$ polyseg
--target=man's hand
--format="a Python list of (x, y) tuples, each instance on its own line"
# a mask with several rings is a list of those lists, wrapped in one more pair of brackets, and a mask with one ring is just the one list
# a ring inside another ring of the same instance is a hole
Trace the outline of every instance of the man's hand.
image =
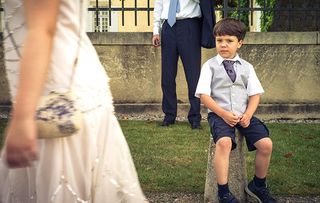
[(152, 42), (153, 46), (156, 47), (160, 46), (160, 35), (153, 35)]
[(252, 117), (253, 116), (247, 115), (249, 114), (244, 113), (241, 117), (239, 124), (244, 128), (246, 128), (250, 125), (250, 121)]
[(229, 126), (234, 127), (240, 120), (240, 118), (238, 116), (231, 112), (227, 111), (225, 111), (221, 116), (222, 118)]

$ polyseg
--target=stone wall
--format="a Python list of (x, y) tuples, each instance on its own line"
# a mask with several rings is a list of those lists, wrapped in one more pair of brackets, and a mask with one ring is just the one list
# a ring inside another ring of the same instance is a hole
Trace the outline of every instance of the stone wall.
[[(240, 56), (253, 64), (257, 73), (266, 92), (262, 98), (262, 103), (320, 103), (320, 95), (318, 78), (320, 78), (320, 34), (317, 32), (289, 32), (287, 33), (248, 33), (244, 46), (240, 49)], [(150, 43), (152, 37), (151, 33), (107, 33), (103, 34), (91, 33), (90, 37), (95, 45), (97, 51), (111, 79), (111, 86), (114, 97), (116, 103), (160, 103), (162, 94), (160, 85), (161, 53), (160, 48), (153, 48)], [(177, 80), (177, 92), (179, 100), (183, 103), (188, 102), (187, 95), (187, 90), (183, 68), (180, 62)], [(214, 49), (202, 49), (202, 63), (215, 55)]]

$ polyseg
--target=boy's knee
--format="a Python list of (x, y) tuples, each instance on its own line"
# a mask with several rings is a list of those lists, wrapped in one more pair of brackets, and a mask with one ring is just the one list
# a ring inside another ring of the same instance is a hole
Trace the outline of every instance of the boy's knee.
[(263, 153), (268, 154), (272, 153), (273, 144), (271, 139), (269, 138), (264, 138), (257, 142), (257, 146), (256, 144), (257, 150), (258, 150)]
[(230, 137), (223, 137), (219, 139), (216, 144), (216, 147), (223, 150), (227, 150), (230, 151), (232, 146), (232, 141)]

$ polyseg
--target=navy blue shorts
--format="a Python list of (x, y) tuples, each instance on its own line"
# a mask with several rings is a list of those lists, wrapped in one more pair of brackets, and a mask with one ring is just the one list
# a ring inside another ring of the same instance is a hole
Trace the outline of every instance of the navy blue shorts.
[(256, 142), (263, 138), (269, 137), (269, 131), (265, 124), (257, 118), (253, 116), (250, 121), (249, 127), (245, 128), (244, 128), (238, 124), (234, 127), (230, 127), (223, 119), (214, 113), (213, 114), (212, 112), (208, 114), (208, 120), (212, 136), (215, 143), (222, 137), (230, 137), (232, 140), (232, 150), (236, 148), (237, 145), (235, 137), (235, 128), (239, 129), (240, 134), (245, 137), (248, 150), (251, 151), (255, 150), (256, 148), (254, 145)]

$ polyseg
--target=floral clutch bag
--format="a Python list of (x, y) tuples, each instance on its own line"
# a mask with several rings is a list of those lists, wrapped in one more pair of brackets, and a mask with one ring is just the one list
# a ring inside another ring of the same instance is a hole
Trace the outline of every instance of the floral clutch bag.
[(36, 114), (36, 121), (38, 129), (38, 139), (48, 139), (71, 136), (79, 131), (82, 125), (82, 114), (76, 107), (76, 97), (73, 92), (69, 91), (65, 93), (61, 93), (53, 91), (46, 96), (42, 96), (39, 103)]

